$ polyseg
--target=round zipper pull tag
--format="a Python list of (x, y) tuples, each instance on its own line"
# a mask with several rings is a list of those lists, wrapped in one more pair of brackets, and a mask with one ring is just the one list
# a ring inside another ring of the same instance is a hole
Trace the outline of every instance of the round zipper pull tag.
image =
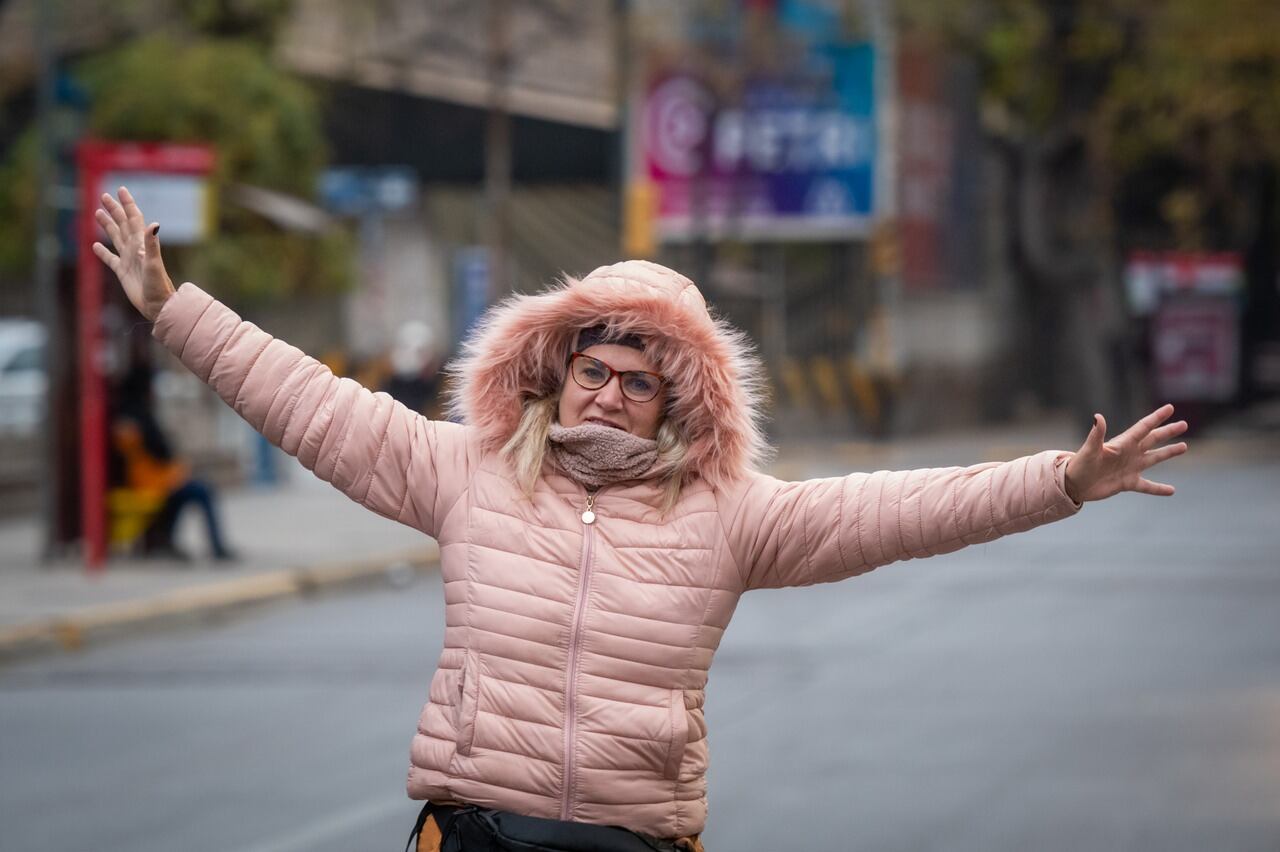
[(581, 519), (583, 523), (589, 525), (594, 523), (596, 516), (592, 510), (589, 509), (582, 512)]

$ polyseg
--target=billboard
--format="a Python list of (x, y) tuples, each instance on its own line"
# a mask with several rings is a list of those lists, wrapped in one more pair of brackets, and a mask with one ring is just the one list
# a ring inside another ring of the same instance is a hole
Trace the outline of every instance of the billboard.
[(788, 74), (755, 75), (727, 87), (685, 70), (659, 70), (650, 78), (637, 119), (641, 177), (653, 193), (657, 237), (670, 242), (723, 235), (751, 239), (844, 239), (867, 235), (875, 209), (873, 195), (876, 146), (874, 78), (875, 54), (870, 44), (815, 46), (801, 69)]

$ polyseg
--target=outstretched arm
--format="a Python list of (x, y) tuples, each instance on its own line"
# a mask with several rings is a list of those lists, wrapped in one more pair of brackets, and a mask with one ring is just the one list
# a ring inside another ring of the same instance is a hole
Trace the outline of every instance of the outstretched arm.
[(726, 532), (742, 570), (746, 588), (792, 586), (839, 580), (899, 560), (942, 554), (1073, 515), (1085, 501), (1099, 500), (1123, 491), (1162, 495), (1173, 494), (1173, 487), (1144, 480), (1142, 473), (1159, 462), (1186, 452), (1186, 444), (1160, 445), (1186, 430), (1184, 421), (1161, 426), (1173, 411), (1166, 405), (1141, 420), (1119, 437), (1105, 442), (1105, 424), (1100, 418), (1078, 453), (1050, 451), (1004, 463), (987, 463), (967, 467), (857, 473), (837, 478), (785, 483), (759, 474), (744, 480), (732, 501)]
[(185, 283), (176, 293), (160, 257), (157, 225), (146, 226), (140, 210), (126, 189), (121, 188), (118, 200), (105, 195), (97, 217), (119, 251), (119, 256), (97, 243), (94, 252), (117, 274), (131, 302), (145, 317), (156, 322), (155, 335), (257, 430), (319, 476), (370, 509), (434, 535), (448, 507), (464, 487), (468, 465), (468, 443), (462, 426), (430, 421), (410, 411), (383, 393), (371, 393), (350, 379), (340, 379), (319, 362), (245, 321), (194, 285)]

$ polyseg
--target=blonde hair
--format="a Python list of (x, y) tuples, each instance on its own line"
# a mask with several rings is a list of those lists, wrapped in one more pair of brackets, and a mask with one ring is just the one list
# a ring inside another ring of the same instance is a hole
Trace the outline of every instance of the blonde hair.
[[(558, 408), (558, 395), (525, 401), (518, 426), (501, 451), (501, 456), (514, 467), (516, 484), (526, 498), (531, 497), (544, 462), (551, 424), (555, 421)], [(672, 418), (663, 417), (655, 436), (658, 454), (655, 466), (663, 470), (662, 481), (664, 496), (662, 503), (662, 514), (668, 513), (678, 502), (687, 472), (686, 468), (688, 445)]]

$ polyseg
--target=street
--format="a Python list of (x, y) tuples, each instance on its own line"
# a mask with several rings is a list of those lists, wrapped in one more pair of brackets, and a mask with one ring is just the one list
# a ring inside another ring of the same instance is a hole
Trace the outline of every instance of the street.
[[(1279, 461), (1189, 457), (1160, 470), (1180, 491), (1172, 500), (1123, 495), (1061, 524), (932, 560), (894, 565), (835, 586), (755, 593), (744, 598), (712, 669), (707, 708), (712, 746), (709, 852), (732, 850), (1274, 850), (1280, 847), (1280, 586)], [(77, 654), (33, 660), (0, 669), (0, 815), (4, 849), (263, 852), (400, 849), (418, 808), (402, 792), (408, 744), (442, 637), (439, 582), (430, 577), (407, 588), (307, 599), (249, 613), (209, 627), (143, 636)]]

